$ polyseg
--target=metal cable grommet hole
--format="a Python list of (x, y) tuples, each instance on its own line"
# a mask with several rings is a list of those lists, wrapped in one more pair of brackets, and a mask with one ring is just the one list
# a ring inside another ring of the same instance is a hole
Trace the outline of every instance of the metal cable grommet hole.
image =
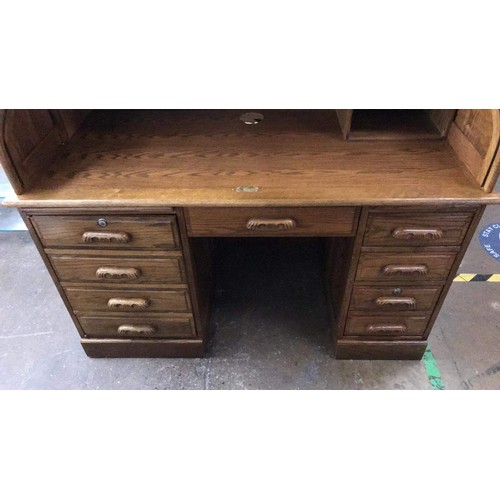
[(264, 117), (264, 115), (260, 113), (252, 112), (249, 112), (242, 114), (239, 118), (244, 124), (249, 125), (254, 125), (258, 124), (263, 121)]

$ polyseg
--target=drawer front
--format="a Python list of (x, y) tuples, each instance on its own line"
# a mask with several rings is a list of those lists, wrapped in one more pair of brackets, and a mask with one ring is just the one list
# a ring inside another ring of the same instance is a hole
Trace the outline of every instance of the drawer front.
[(369, 215), (363, 245), (386, 246), (422, 246), (461, 245), (472, 220), (473, 214), (437, 214), (433, 213), (423, 214), (414, 214), (406, 213), (397, 215), (373, 213)]
[(185, 315), (184, 317), (152, 316), (145, 316), (136, 317), (126, 316), (120, 317), (80, 316), (78, 319), (86, 336), (92, 338), (130, 338), (139, 339), (162, 338), (191, 338), (195, 337), (195, 332), (193, 320), (191, 315)]
[(405, 283), (414, 283), (430, 281), (445, 281), (452, 267), (456, 253), (391, 253), (387, 252), (379, 253), (371, 253), (363, 252), (360, 257), (359, 263), (356, 276), (356, 281), (375, 281)]
[[(177, 249), (179, 245), (178, 233), (175, 216), (132, 216), (110, 215), (94, 216), (32, 215), (31, 220), (44, 246), (49, 247), (99, 248), (166, 250)], [(99, 221), (103, 226), (99, 225)]]
[(240, 208), (229, 207), (225, 208), (191, 208), (186, 211), (187, 215), (188, 235), (193, 236), (237, 236), (241, 237), (290, 236), (349, 236), (354, 234), (357, 226), (357, 210), (353, 207), (316, 207), (312, 208), (304, 207), (284, 208), (280, 207)]
[(145, 315), (151, 312), (191, 312), (187, 289), (154, 291), (144, 290), (111, 290), (93, 289), (77, 287), (65, 287), (66, 294), (73, 308), (77, 312), (122, 313), (138, 315), (144, 314)]
[(351, 316), (348, 320), (346, 328), (345, 336), (388, 337), (423, 337), (429, 319), (427, 315), (398, 316), (385, 315), (381, 316)]
[(91, 282), (109, 286), (113, 283), (151, 283), (176, 284), (184, 282), (184, 271), (180, 257), (161, 258), (85, 257), (70, 255), (51, 255), (50, 259), (61, 282)]
[(398, 287), (354, 286), (351, 302), (351, 310), (360, 311), (369, 311), (385, 313), (390, 313), (394, 311), (431, 311), (438, 300), (442, 287), (418, 287), (406, 286)]

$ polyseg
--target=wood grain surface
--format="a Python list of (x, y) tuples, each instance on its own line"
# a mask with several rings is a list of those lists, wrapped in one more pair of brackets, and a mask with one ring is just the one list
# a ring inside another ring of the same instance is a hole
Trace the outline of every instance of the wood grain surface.
[[(418, 141), (349, 142), (343, 140), (334, 111), (292, 111), (264, 110), (265, 119), (258, 125), (246, 126), (239, 119), (240, 111), (136, 111), (93, 112), (59, 158), (23, 196), (10, 200), (9, 205), (35, 206), (207, 206), (296, 206), (414, 204), (457, 202), (500, 203), (500, 195), (486, 193), (467, 176), (461, 163), (447, 141), (422, 140)], [(256, 192), (236, 191), (240, 187), (256, 187)]]
[[(190, 208), (185, 211), (189, 236), (244, 236), (248, 237), (283, 236), (353, 236), (357, 224), (357, 210), (353, 207), (300, 207), (278, 208), (274, 207), (262, 208), (240, 208), (236, 207), (218, 208), (203, 207), (205, 208)], [(249, 227), (250, 221), (257, 221), (265, 227), (264, 229)], [(294, 221), (287, 227), (272, 225), (288, 220)]]
[(460, 109), (457, 114), (455, 121), (452, 125), (449, 134), (449, 142), (469, 174), (476, 182), (487, 190), (492, 189), (492, 180), (498, 178), (498, 163), (494, 160), (499, 148), (500, 136), (500, 111), (496, 109), (474, 109), (470, 110)]
[(49, 110), (33, 109), (35, 110), (11, 109), (0, 112), (0, 159), (16, 193), (20, 194), (33, 185), (35, 181), (42, 173), (46, 173), (47, 167), (53, 163), (62, 151), (62, 142), (61, 131)]
[[(69, 255), (51, 255), (50, 260), (61, 282), (92, 282), (97, 285), (104, 286), (117, 282), (126, 282), (132, 285), (136, 283), (153, 283), (176, 284), (185, 282), (182, 262), (180, 257), (161, 258), (107, 257), (93, 257)], [(96, 275), (98, 270), (104, 268), (113, 268), (127, 270), (138, 270), (138, 273), (123, 272), (119, 274), (122, 278), (100, 278)]]
[[(194, 323), (191, 315), (166, 315), (160, 316), (142, 315), (134, 317), (130, 315), (125, 315), (121, 317), (99, 316), (79, 316), (79, 320), (86, 336), (90, 338), (137, 338), (141, 339), (148, 338), (176, 338), (195, 337)], [(132, 328), (129, 328), (118, 328), (128, 326)]]
[[(45, 247), (105, 248), (136, 249), (149, 249), (153, 250), (160, 249), (171, 250), (179, 247), (179, 239), (175, 216), (170, 215), (158, 216), (141, 215), (133, 216), (110, 214), (104, 213), (97, 215), (31, 215), (32, 221)], [(92, 238), (96, 241), (89, 241), (83, 237), (87, 232), (107, 234), (114, 233), (123, 233), (129, 236), (126, 242), (120, 242), (115, 238), (108, 241), (97, 238)], [(106, 227), (101, 227), (97, 221), (103, 220)]]
[[(371, 253), (362, 252), (359, 262), (356, 277), (357, 282), (361, 281), (390, 282), (403, 285), (420, 282), (440, 282), (446, 280), (456, 255), (455, 253), (399, 253), (395, 252)], [(385, 271), (388, 266), (408, 266), (408, 271), (403, 270), (393, 273), (386, 273)], [(426, 272), (419, 272), (416, 268), (424, 267), (428, 268)], [(415, 267), (415, 271), (411, 270)]]
[[(111, 313), (115, 312), (126, 313), (173, 312), (190, 312), (190, 307), (188, 293), (186, 288), (182, 288), (170, 290), (158, 290), (132, 289), (134, 290), (99, 289), (84, 287), (71, 287), (65, 287), (66, 294), (74, 310), (78, 312), (106, 312)], [(147, 306), (143, 311), (139, 311), (135, 308), (120, 307), (119, 309), (114, 309), (109, 307), (108, 302), (113, 299), (119, 299), (123, 300), (140, 299), (147, 301)]]
[(390, 141), (403, 139), (408, 140), (438, 139), (444, 136), (448, 129), (449, 125), (455, 114), (455, 110), (425, 110), (411, 109), (407, 110), (399, 109), (362, 109), (353, 110), (350, 130), (347, 137), (351, 140), (381, 140)]
[[(409, 312), (416, 311), (431, 311), (438, 299), (441, 291), (441, 287), (427, 287), (403, 286), (399, 287), (377, 286), (355, 286), (353, 292), (351, 300), (351, 310), (356, 311), (367, 311), (378, 312), (387, 314), (397, 311)], [(396, 299), (407, 298), (415, 299), (415, 307), (410, 307), (403, 304), (394, 304), (378, 305), (376, 300), (382, 297), (392, 298)]]
[[(360, 316), (354, 315), (350, 316), (348, 320), (344, 337), (360, 336), (363, 337), (398, 337), (402, 336), (421, 337), (424, 333), (428, 320), (428, 315), (413, 315), (407, 316), (399, 315), (366, 315)], [(401, 327), (397, 329), (384, 328), (385, 327)]]
[[(442, 214), (434, 212), (425, 214), (419, 213), (406, 213), (400, 214), (381, 214), (373, 213), (369, 214), (363, 245), (395, 246), (428, 246), (461, 245), (473, 217), (473, 213)], [(421, 234), (410, 232), (414, 228)], [(404, 234), (405, 229), (408, 234)]]

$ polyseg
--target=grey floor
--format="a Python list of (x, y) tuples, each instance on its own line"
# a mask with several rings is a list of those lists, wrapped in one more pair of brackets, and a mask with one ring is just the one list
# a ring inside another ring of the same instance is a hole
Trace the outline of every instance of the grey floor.
[[(218, 243), (217, 286), (210, 330), (211, 340), (207, 358), (201, 359), (88, 359), (80, 346), (77, 332), (28, 234), (24, 231), (0, 232), (0, 388), (7, 389), (432, 389), (423, 361), (340, 361), (332, 358), (329, 351), (329, 324), (321, 281), (320, 248), (314, 240), (297, 240), (288, 245), (273, 241), (271, 250), (259, 240), (243, 245), (237, 239)], [(500, 283), (464, 283), (453, 284), (430, 338), (430, 345), (446, 389), (500, 389)], [(475, 235), (459, 272), (482, 273), (500, 273), (500, 263), (487, 256)], [(500, 207), (488, 207), (479, 228), (500, 220)], [(0, 221), (16, 215), (9, 209), (0, 208)]]

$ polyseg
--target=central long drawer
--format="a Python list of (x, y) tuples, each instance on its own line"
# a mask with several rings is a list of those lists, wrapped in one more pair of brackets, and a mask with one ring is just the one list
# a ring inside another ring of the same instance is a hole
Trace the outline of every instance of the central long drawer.
[(189, 236), (255, 237), (270, 236), (353, 236), (356, 230), (358, 210), (354, 207), (236, 207), (215, 208), (211, 207), (197, 207), (186, 209), (186, 215), (188, 232)]

